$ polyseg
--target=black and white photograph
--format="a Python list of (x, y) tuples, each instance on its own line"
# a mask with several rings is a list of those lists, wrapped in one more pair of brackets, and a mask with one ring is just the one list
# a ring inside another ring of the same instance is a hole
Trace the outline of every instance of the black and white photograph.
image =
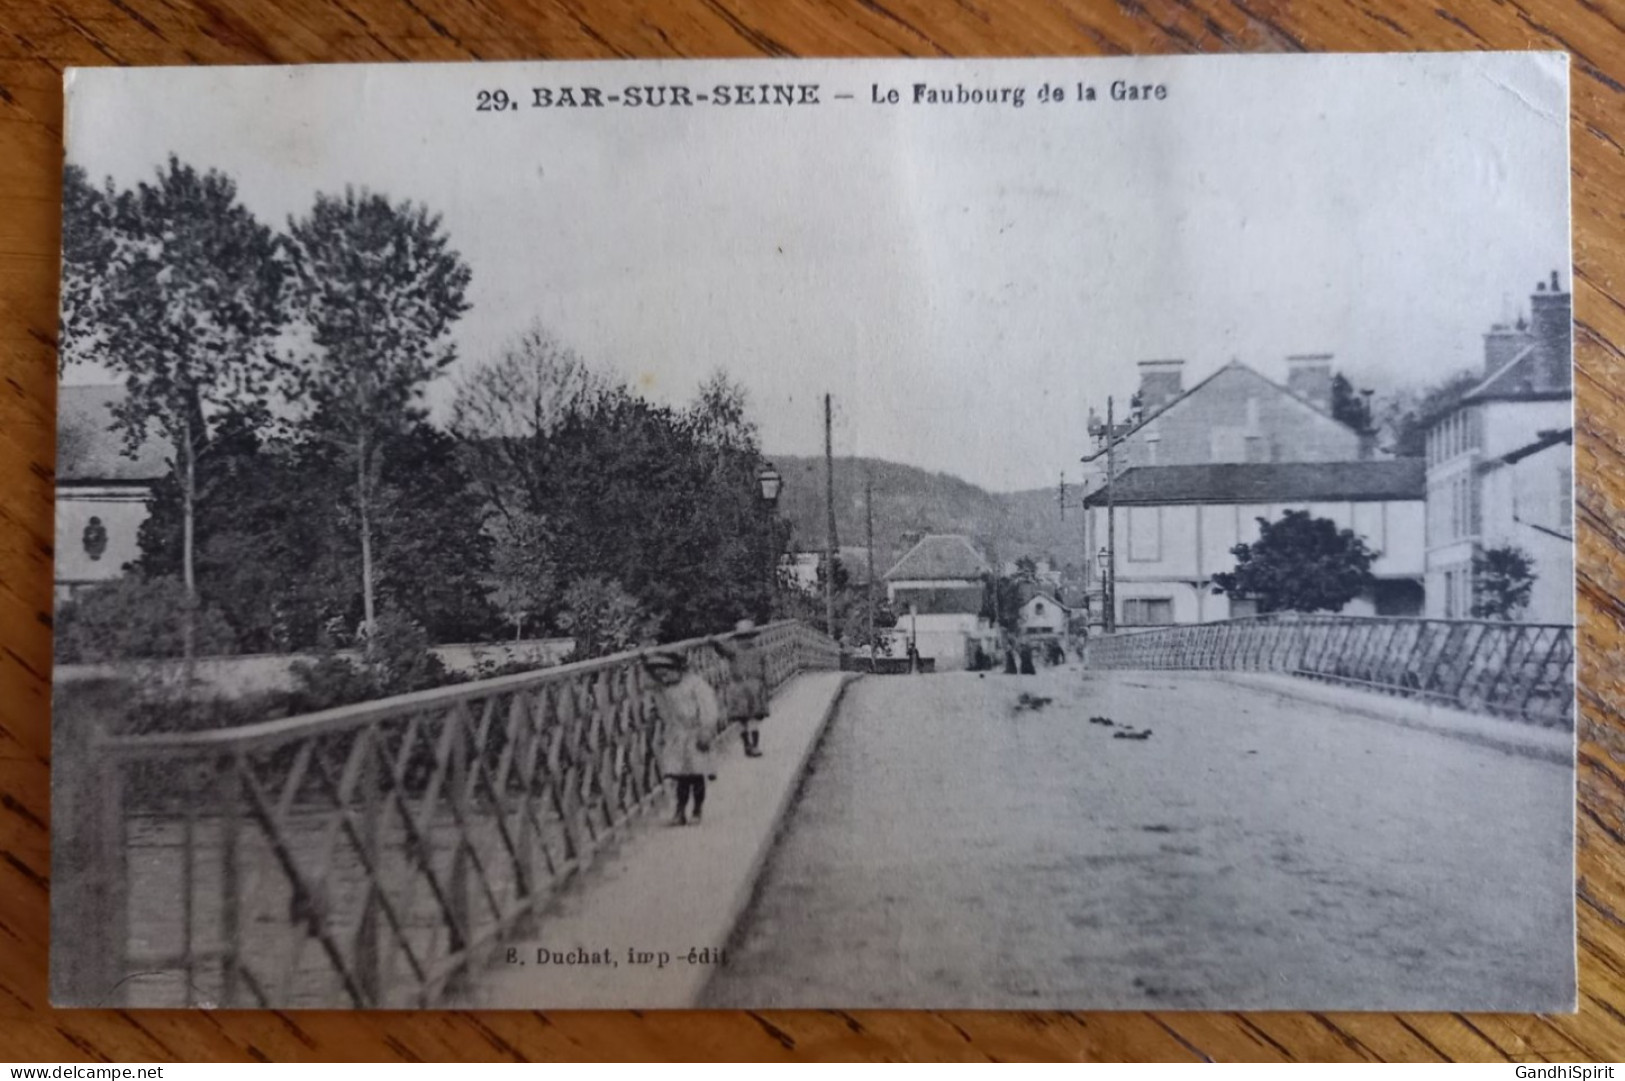
[(57, 1005), (134, 1008), (854, 1008), (1569, 1012), (1575, 1008), (1574, 443), (1567, 55), (1492, 53), (1004, 60), (718, 60), (69, 70), (67, 78), (54, 588), (51, 987)]

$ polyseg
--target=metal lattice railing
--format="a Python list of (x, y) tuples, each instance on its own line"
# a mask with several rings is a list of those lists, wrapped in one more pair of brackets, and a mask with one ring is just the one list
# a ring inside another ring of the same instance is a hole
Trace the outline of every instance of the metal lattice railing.
[(1284, 673), (1333, 681), (1547, 725), (1573, 727), (1574, 631), (1569, 625), (1280, 613), (1213, 623), (1172, 626), (1095, 638), (1087, 646), (1087, 663), (1094, 668), (1137, 669), (1238, 670)]
[[(107, 916), (108, 984), (121, 987), (114, 1001), (146, 1005), (293, 1006), (424, 1006), (440, 1001), (501, 942), (525, 931), (549, 896), (660, 793), (660, 720), (636, 652), (544, 670), (422, 692), (232, 730), (101, 738), (92, 745), (100, 828), (91, 889)], [(774, 690), (803, 670), (838, 667), (837, 645), (799, 622), (762, 627), (757, 640)], [(664, 647), (686, 652), (692, 667), (720, 685), (727, 664), (708, 639)]]

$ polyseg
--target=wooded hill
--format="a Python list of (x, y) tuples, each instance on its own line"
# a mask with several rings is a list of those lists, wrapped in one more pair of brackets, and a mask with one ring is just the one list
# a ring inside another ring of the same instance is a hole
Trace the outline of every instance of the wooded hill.
[[(994, 494), (955, 476), (873, 458), (837, 457), (834, 464), (836, 526), (840, 545), (862, 546), (865, 540), (864, 485), (866, 474), (873, 482), (875, 570), (882, 575), (906, 549), (910, 533), (958, 533), (970, 537), (984, 551), (1004, 562), (1025, 556), (1048, 557), (1058, 565), (1080, 562), (1082, 546), (1080, 510), (1070, 509), (1062, 521), (1053, 488)], [(794, 542), (799, 549), (822, 549), (825, 535), (825, 471), (822, 457), (772, 456), (785, 481), (779, 511), (795, 527)]]

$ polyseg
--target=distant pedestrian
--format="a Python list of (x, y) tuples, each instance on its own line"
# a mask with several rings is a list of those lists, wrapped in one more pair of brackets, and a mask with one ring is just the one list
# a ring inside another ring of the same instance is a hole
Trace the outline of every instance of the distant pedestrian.
[(769, 685), (766, 656), (759, 646), (757, 629), (750, 619), (739, 621), (731, 638), (715, 639), (716, 648), (728, 662), (728, 682), (724, 695), (728, 722), (739, 723), (745, 755), (749, 757), (760, 757), (760, 723), (768, 717), (770, 709)]
[[(716, 694), (704, 678), (689, 669), (686, 656), (674, 651), (659, 651), (646, 657), (643, 664), (657, 682), (655, 704), (661, 723), (660, 767), (664, 776), (675, 779), (676, 786), (676, 807), (672, 824), (700, 823), (706, 793), (706, 780), (713, 767), (712, 745), (718, 730), (720, 710)], [(692, 814), (686, 811), (692, 802)]]

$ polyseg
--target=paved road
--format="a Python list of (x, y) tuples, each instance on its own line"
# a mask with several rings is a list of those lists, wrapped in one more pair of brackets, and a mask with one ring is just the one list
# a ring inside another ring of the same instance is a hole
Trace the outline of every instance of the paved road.
[[(963, 673), (865, 679), (853, 687), (825, 739), (724, 968), (706, 991), (711, 1005), (1152, 1008), (1567, 1008), (1572, 957), (1571, 773), (1568, 767), (1251, 690), (1159, 673), (1095, 677), (1062, 668), (1028, 678)], [(1021, 692), (1054, 698), (1038, 711), (1015, 709)], [(1145, 741), (1112, 738), (1124, 725), (1153, 731)], [(1114, 728), (1087, 723), (1094, 713), (1112, 717)]]

